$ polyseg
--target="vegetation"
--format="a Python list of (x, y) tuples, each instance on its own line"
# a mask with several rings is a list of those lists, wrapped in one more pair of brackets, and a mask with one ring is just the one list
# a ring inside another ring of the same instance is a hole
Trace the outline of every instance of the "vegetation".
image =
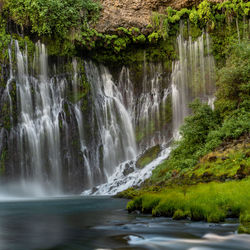
[(155, 146), (147, 150), (146, 151), (141, 157), (137, 160), (136, 165), (138, 168), (142, 168), (144, 167), (155, 159), (156, 159), (160, 151), (160, 146), (158, 145)]
[(249, 224), (249, 218), (250, 210), (249, 212), (250, 202), (249, 204), (250, 197), (248, 192), (245, 191), (250, 189), (250, 178), (240, 181), (232, 181), (224, 183), (217, 183), (211, 182), (207, 184), (199, 184), (192, 186), (175, 186), (171, 188), (164, 189), (160, 192), (156, 193), (151, 192), (145, 193), (135, 198), (126, 205), (129, 212), (136, 210), (146, 213), (152, 213), (153, 216), (165, 216), (172, 217), (175, 219), (180, 219), (189, 218), (193, 220), (204, 220), (208, 222), (218, 222), (223, 221), (227, 218), (240, 217), (244, 226), (240, 227), (242, 231), (246, 230)]
[[(223, 60), (228, 50), (228, 45), (234, 43), (239, 37), (243, 37), (246, 32), (246, 25), (244, 21), (249, 15), (250, 4), (242, 0), (231, 0), (221, 3), (211, 3), (205, 0), (196, 7), (189, 9), (184, 8), (178, 11), (168, 7), (164, 13), (153, 13), (151, 23), (143, 31), (135, 27), (128, 28), (118, 27), (117, 30), (109, 33), (100, 33), (94, 28), (100, 14), (101, 6), (98, 1), (88, 0), (48, 0), (4, 0), (0, 16), (1, 21), (0, 34), (1, 41), (0, 46), (1, 51), (8, 46), (10, 39), (9, 33), (14, 34), (18, 34), (18, 39), (24, 36), (28, 36), (34, 40), (40, 39), (47, 44), (49, 55), (74, 55), (80, 50), (90, 53), (92, 57), (100, 61), (108, 61), (115, 62), (130, 63), (140, 58), (139, 54), (146, 48), (150, 52), (146, 55), (149, 60), (162, 59), (170, 61), (176, 58), (174, 47), (174, 42), (179, 30), (179, 22), (189, 22), (189, 27), (186, 31), (186, 36), (190, 35), (194, 38), (198, 37), (206, 27), (209, 32), (210, 30), (213, 40), (213, 51), (215, 52), (217, 61)], [(130, 52), (134, 46), (134, 52)]]
[[(218, 71), (217, 87), (215, 107), (213, 111), (208, 105), (196, 100), (190, 105), (194, 114), (187, 117), (180, 130), (181, 139), (174, 144), (169, 158), (154, 170), (151, 178), (140, 190), (130, 189), (120, 194), (134, 199), (127, 204), (128, 211), (139, 210), (146, 213), (151, 213), (155, 216), (170, 216), (176, 219), (189, 218), (193, 220), (204, 220), (210, 222), (220, 222), (229, 217), (240, 217), (240, 223), (239, 232), (249, 232), (249, 217), (250, 211), (249, 196), (246, 191), (250, 184), (250, 179), (246, 177), (250, 176), (250, 146), (249, 142), (250, 128), (249, 122), (250, 118), (249, 92), (250, 84), (250, 47), (248, 42), (242, 42), (235, 46), (231, 47), (231, 53), (226, 62), (225, 66)], [(218, 181), (227, 183), (214, 183), (210, 181)], [(198, 184), (201, 182), (211, 182), (207, 184)]]
[[(250, 3), (242, 0), (231, 0), (220, 3), (212, 3), (205, 0), (191, 9), (184, 8), (180, 10), (175, 10), (169, 7), (162, 13), (153, 13), (151, 22), (144, 31), (134, 27), (129, 28), (119, 27), (114, 31), (109, 33), (100, 33), (94, 27), (100, 14), (101, 6), (98, 1), (88, 0), (1, 0), (0, 19), (0, 85), (3, 79), (2, 72), (3, 64), (8, 64), (8, 47), (12, 39), (18, 39), (22, 50), (27, 46), (28, 51), (34, 51), (34, 42), (39, 39), (47, 44), (49, 54), (69, 56), (79, 53), (83, 50), (88, 55), (97, 60), (104, 62), (110, 61), (136, 65), (137, 70), (145, 58), (150, 61), (165, 60), (166, 69), (170, 71), (172, 61), (177, 58), (174, 46), (181, 22), (187, 24), (183, 26), (185, 39), (190, 36), (194, 39), (201, 35), (204, 30), (210, 32), (213, 43), (212, 47), (217, 63), (221, 68), (218, 72), (217, 87), (215, 110), (197, 100), (191, 106), (193, 114), (186, 118), (185, 122), (180, 131), (182, 137), (180, 141), (176, 142), (170, 157), (155, 170), (148, 184), (153, 185), (144, 189), (149, 193), (141, 196), (145, 192), (132, 189), (126, 191), (126, 197), (137, 197), (128, 206), (128, 210), (139, 209), (144, 212), (151, 212), (155, 215), (163, 215), (172, 216), (177, 219), (189, 217), (193, 219), (203, 219), (207, 221), (220, 221), (229, 216), (240, 216), (241, 224), (240, 231), (244, 232), (249, 229), (249, 211), (245, 205), (249, 203), (242, 193), (245, 188), (249, 188), (249, 179), (239, 182), (233, 182), (222, 184), (197, 185), (193, 187), (169, 189), (168, 193), (163, 192), (158, 195), (151, 193), (166, 185), (183, 184), (195, 184), (214, 180), (223, 181), (230, 179), (242, 179), (249, 175), (249, 144), (243, 143), (239, 138), (248, 138), (250, 131), (249, 95), (250, 91), (250, 84), (249, 80), (250, 72), (250, 50), (249, 41), (243, 42), (248, 38), (245, 21), (249, 16)], [(79, 95), (75, 96), (70, 91), (69, 100), (76, 103), (88, 94), (89, 86), (81, 69), (82, 74), (78, 84)], [(158, 147), (146, 152), (138, 161), (137, 165), (142, 168), (152, 160), (159, 152)], [(0, 119), (5, 128), (10, 128), (10, 117), (7, 103), (0, 106), (6, 115)], [(169, 99), (165, 108), (168, 122), (171, 118), (171, 107)], [(144, 138), (145, 131), (137, 131), (137, 142)], [(4, 171), (3, 163), (7, 153), (2, 153), (0, 160), (1, 171)], [(150, 123), (150, 132), (155, 132), (155, 124)], [(230, 145), (230, 150), (222, 149), (223, 144)], [(232, 188), (236, 191), (230, 195), (226, 188)], [(212, 209), (213, 196), (216, 203), (216, 210)], [(86, 109), (87, 102), (82, 103), (82, 110)], [(221, 67), (229, 54), (225, 66)], [(231, 145), (236, 139), (237, 145)], [(205, 207), (206, 202), (211, 205)]]
[(168, 160), (157, 168), (153, 173), (151, 182), (162, 182), (170, 178), (172, 170), (179, 173), (184, 172), (188, 169), (194, 167), (198, 162), (201, 157), (210, 152), (220, 145), (224, 140), (238, 139), (241, 135), (250, 133), (249, 93), (250, 81), (249, 83), (250, 70), (249, 63), (250, 53), (250, 46), (246, 43), (242, 43), (234, 48), (230, 57), (228, 58), (226, 66), (221, 69), (218, 73), (219, 77), (217, 83), (218, 89), (216, 94), (217, 98), (214, 111), (206, 104), (202, 104), (197, 100), (191, 104), (193, 114), (185, 119), (185, 122), (180, 131), (182, 137), (180, 141), (176, 142), (175, 147), (172, 151)]
[(100, 4), (91, 0), (20, 0), (6, 0), (4, 4), (4, 9), (9, 12), (9, 16), (16, 24), (20, 25), (21, 29), (30, 28), (32, 32), (38, 34), (39, 36), (46, 35), (64, 38), (68, 36), (70, 32), (74, 32), (73, 29), (84, 28), (86, 29), (88, 25), (97, 20), (100, 10)]

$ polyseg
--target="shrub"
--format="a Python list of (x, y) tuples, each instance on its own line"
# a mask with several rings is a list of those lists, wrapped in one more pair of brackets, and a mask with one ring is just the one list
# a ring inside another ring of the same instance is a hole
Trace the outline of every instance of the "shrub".
[(37, 33), (39, 36), (44, 35), (51, 35), (53, 34), (61, 37), (65, 37), (69, 33), (70, 29), (79, 27), (83, 25), (87, 26), (89, 22), (94, 22), (98, 17), (100, 9), (100, 4), (91, 0), (24, 0), (6, 0), (4, 7), (10, 14), (11, 19), (17, 24), (21, 26), (22, 28), (27, 27), (31, 27), (32, 32)]

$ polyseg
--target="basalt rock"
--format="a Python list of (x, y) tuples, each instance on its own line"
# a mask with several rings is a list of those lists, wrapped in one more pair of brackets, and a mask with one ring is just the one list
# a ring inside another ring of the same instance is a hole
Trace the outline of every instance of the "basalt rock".
[[(152, 12), (164, 13), (167, 7), (171, 7), (178, 10), (182, 8), (186, 8), (197, 5), (202, 1), (200, 0), (139, 0), (100, 0), (103, 7), (101, 15), (99, 21), (96, 26), (97, 31), (102, 32), (110, 32), (114, 31), (119, 27), (129, 28), (134, 27), (140, 28), (143, 33), (147, 31), (147, 25), (151, 23)], [(210, 0), (210, 2), (221, 2), (224, 0)]]

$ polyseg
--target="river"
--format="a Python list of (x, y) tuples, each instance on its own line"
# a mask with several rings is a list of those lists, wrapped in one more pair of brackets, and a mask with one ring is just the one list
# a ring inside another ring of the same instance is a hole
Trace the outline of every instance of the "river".
[(238, 225), (235, 221), (228, 221), (222, 224), (212, 224), (200, 222), (180, 221), (176, 221), (166, 218), (151, 218), (153, 217), (137, 214), (128, 214), (125, 208), (127, 200), (121, 199), (116, 199), (105, 196), (100, 197), (66, 196), (67, 197), (25, 200), (18, 199), (11, 201), (0, 201), (0, 250), (29, 250), (33, 249), (46, 250), (109, 249), (216, 249), (249, 249), (250, 241), (250, 236), (246, 235), (239, 235), (235, 233)]

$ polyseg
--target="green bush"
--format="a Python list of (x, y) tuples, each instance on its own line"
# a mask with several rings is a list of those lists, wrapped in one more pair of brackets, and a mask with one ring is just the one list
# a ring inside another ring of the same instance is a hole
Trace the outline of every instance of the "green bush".
[(219, 146), (225, 140), (229, 140), (236, 139), (245, 134), (250, 133), (250, 94), (250, 47), (249, 43), (243, 42), (233, 48), (225, 66), (218, 72), (219, 77), (217, 81), (218, 88), (216, 94), (217, 99), (214, 112), (207, 104), (203, 104), (198, 100), (194, 101), (190, 106), (192, 110), (192, 114), (186, 118), (182, 127), (180, 128), (181, 138), (178, 142), (176, 142), (168, 160), (155, 169), (151, 178), (151, 183), (167, 181), (171, 176), (170, 172), (174, 170), (178, 172), (194, 167), (198, 162), (199, 158), (205, 155)]
[(223, 117), (228, 115), (230, 116), (232, 111), (242, 107), (249, 111), (250, 107), (250, 95), (249, 97), (250, 89), (250, 45), (248, 41), (236, 45), (232, 48), (231, 53), (227, 61), (225, 67), (218, 71), (217, 87), (215, 107), (220, 113)]
[(30, 27), (33, 32), (38, 34), (39, 36), (44, 35), (53, 35), (57, 36), (64, 37), (70, 32), (70, 29), (74, 28), (79, 29), (79, 27), (88, 25), (88, 23), (96, 21), (98, 17), (100, 10), (100, 3), (90, 0), (6, 0), (4, 6), (4, 7), (9, 13), (12, 20), (23, 28), (26, 27)]

